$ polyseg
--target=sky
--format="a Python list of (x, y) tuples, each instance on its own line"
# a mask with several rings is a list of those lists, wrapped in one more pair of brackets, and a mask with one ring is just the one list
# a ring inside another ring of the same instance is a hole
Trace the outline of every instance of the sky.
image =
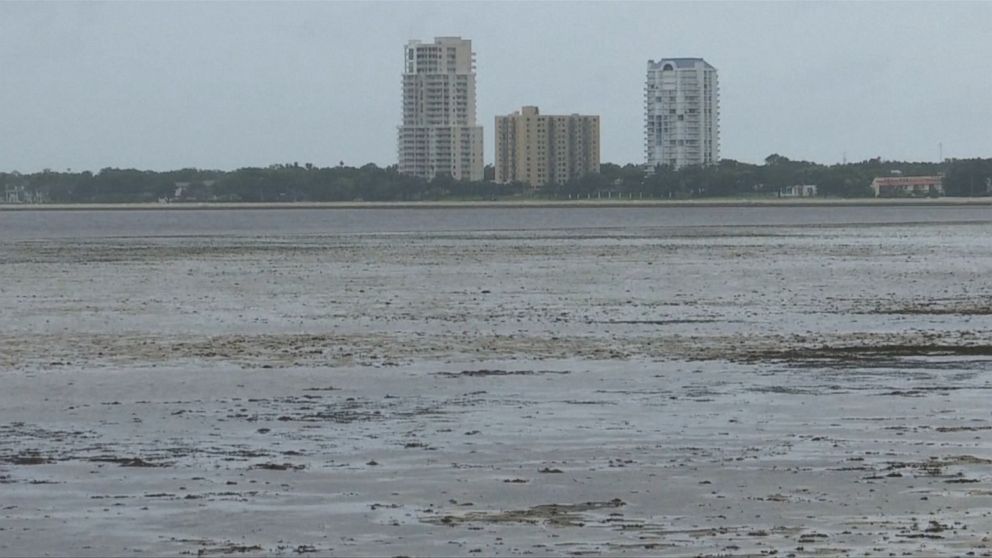
[(535, 104), (545, 114), (576, 113), (601, 115), (601, 161), (623, 164), (644, 162), (643, 93), (647, 60), (668, 57), (702, 57), (719, 70), (722, 158), (758, 163), (771, 153), (829, 164), (881, 156), (885, 160), (936, 161), (944, 157), (992, 157), (992, 1), (972, 2), (446, 2), (0, 2), (0, 171), (93, 170), (110, 167), (162, 170), (193, 167), (223, 170), (292, 162), (332, 165), (395, 164), (403, 50), (406, 41), (452, 35), (471, 39), (477, 56), (478, 123), (484, 126), (486, 162), (493, 162), (493, 117)]

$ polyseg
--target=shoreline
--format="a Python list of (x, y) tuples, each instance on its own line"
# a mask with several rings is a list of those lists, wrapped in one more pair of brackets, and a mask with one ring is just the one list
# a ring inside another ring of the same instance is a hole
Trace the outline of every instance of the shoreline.
[(503, 208), (672, 208), (719, 207), (930, 207), (992, 206), (992, 197), (963, 197), (959, 198), (861, 198), (789, 199), (775, 198), (755, 200), (743, 199), (653, 200), (636, 199), (620, 200), (599, 199), (591, 200), (540, 200), (384, 202), (233, 202), (159, 203), (89, 203), (67, 204), (0, 204), (0, 212), (11, 211), (111, 211), (133, 210), (150, 211), (217, 210), (327, 209), (480, 209)]

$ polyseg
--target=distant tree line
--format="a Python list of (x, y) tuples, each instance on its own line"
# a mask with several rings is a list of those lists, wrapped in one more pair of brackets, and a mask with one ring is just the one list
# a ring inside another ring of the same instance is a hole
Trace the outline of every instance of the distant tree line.
[(161, 172), (107, 168), (96, 173), (47, 170), (33, 174), (0, 173), (0, 193), (15, 188), (51, 203), (202, 202), (385, 201), (490, 200), (524, 197), (561, 199), (595, 197), (629, 197), (675, 199), (718, 197), (774, 197), (785, 187), (797, 184), (816, 184), (820, 196), (845, 197), (864, 197), (873, 195), (869, 186), (874, 177), (897, 175), (911, 176), (943, 174), (947, 196), (992, 196), (992, 159), (963, 159), (937, 163), (884, 161), (878, 158), (854, 163), (828, 165), (792, 160), (773, 153), (760, 166), (727, 159), (709, 167), (692, 166), (676, 170), (663, 166), (647, 170), (641, 165), (602, 164), (599, 173), (583, 176), (561, 184), (550, 184), (534, 190), (523, 183), (498, 184), (492, 181), (492, 168), (487, 168), (487, 180), (475, 182), (460, 181), (444, 176), (430, 181), (398, 173), (396, 166), (326, 167), (295, 163), (237, 169), (232, 171), (189, 169)]

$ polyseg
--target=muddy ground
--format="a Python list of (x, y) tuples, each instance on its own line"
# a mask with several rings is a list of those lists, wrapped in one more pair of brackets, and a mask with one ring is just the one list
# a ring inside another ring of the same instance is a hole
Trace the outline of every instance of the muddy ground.
[(452, 555), (991, 556), (992, 541), (992, 223), (882, 225), (614, 228), (531, 231), (0, 239), (0, 555)]

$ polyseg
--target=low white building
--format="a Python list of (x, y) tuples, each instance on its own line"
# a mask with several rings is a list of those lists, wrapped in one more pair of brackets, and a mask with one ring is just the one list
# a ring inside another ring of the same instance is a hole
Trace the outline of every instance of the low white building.
[(793, 198), (802, 197), (816, 197), (818, 194), (818, 189), (816, 185), (801, 184), (803, 185), (794, 185), (782, 187), (779, 192), (779, 197)]
[(876, 197), (906, 197), (939, 196), (944, 194), (943, 177), (939, 175), (935, 176), (900, 176), (878, 177), (873, 180), (871, 187)]
[(43, 203), (46, 197), (40, 192), (28, 190), (23, 185), (7, 185), (4, 189), (4, 195), (0, 202), (10, 204), (20, 204)]

